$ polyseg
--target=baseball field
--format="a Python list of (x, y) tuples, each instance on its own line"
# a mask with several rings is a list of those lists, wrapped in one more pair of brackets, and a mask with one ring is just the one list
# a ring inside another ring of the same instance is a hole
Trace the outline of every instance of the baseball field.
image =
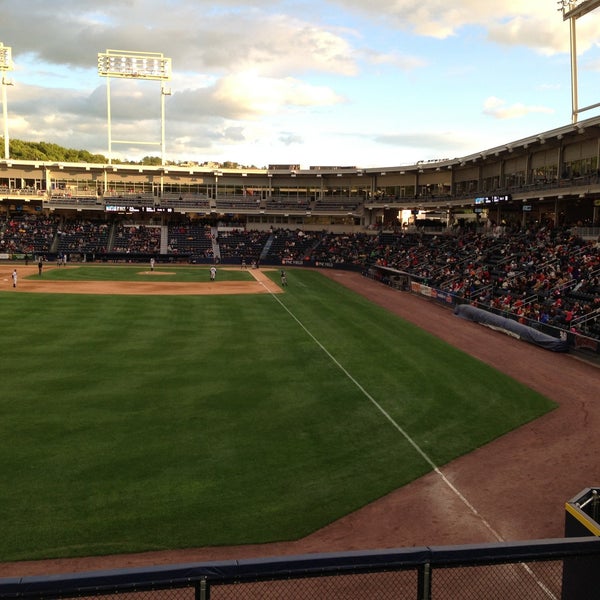
[(151, 273), (146, 266), (70, 266), (63, 268), (21, 270), (16, 290), (5, 267), (0, 295), (3, 332), (0, 444), (1, 475), (0, 500), (4, 515), (0, 562), (295, 540), (312, 532), (555, 408), (553, 401), (315, 271), (289, 270), (287, 287), (280, 289), (278, 270), (219, 269), (216, 282), (209, 281), (208, 267), (161, 267)]

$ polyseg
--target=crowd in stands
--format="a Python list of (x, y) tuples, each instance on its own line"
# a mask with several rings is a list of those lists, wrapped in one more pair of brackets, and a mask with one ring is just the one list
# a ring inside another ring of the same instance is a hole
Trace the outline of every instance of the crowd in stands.
[(227, 262), (231, 260), (245, 260), (247, 264), (254, 263), (258, 263), (263, 249), (270, 236), (270, 232), (266, 231), (255, 231), (236, 228), (232, 230), (220, 233), (217, 240), (221, 262)]
[[(581, 239), (568, 228), (555, 228), (549, 222), (528, 228), (501, 226), (466, 228), (446, 234), (428, 235), (423, 232), (401, 230), (394, 232), (374, 231), (338, 234), (324, 231), (285, 230), (255, 231), (240, 227), (221, 229), (217, 236), (210, 226), (191, 221), (168, 226), (168, 257), (214, 261), (217, 248), (222, 263), (300, 264), (367, 271), (369, 265), (385, 267), (387, 271), (408, 274), (412, 280), (453, 295), (461, 301), (504, 313), (524, 323), (539, 323), (600, 338), (600, 242)], [(101, 254), (105, 252), (142, 255), (160, 255), (162, 227), (133, 226), (115, 222), (78, 220), (63, 222), (56, 216), (23, 214), (0, 219), (0, 252), (7, 254)]]
[(0, 222), (0, 253), (18, 253), (49, 252), (57, 230), (59, 220), (57, 217), (49, 216), (22, 214), (24, 215), (12, 216)]
[(112, 252), (122, 253), (147, 254), (157, 255), (160, 251), (161, 239), (161, 231), (160, 227), (148, 227), (143, 225), (135, 226), (134, 225), (126, 226), (122, 224), (117, 224), (115, 238), (112, 245)]
[(213, 237), (210, 226), (194, 223), (186, 222), (174, 224), (168, 227), (168, 241), (167, 250), (170, 255), (177, 256), (186, 256), (195, 257), (203, 259), (214, 259), (213, 241)]
[[(106, 222), (99, 222), (84, 220), (66, 221), (60, 225), (57, 231), (57, 239), (54, 245), (56, 250), (59, 255), (68, 255), (89, 253), (93, 254), (106, 252), (108, 247), (110, 228)], [(35, 248), (36, 252), (41, 251)]]
[(287, 230), (283, 229), (273, 231), (270, 240), (265, 259), (270, 262), (278, 261), (282, 264), (289, 264), (300, 263), (306, 258), (310, 260), (312, 254), (311, 250), (317, 245), (322, 234), (321, 232), (305, 232), (301, 230)]
[(556, 229), (547, 225), (537, 228), (516, 231), (486, 232), (470, 232), (463, 236), (451, 237), (431, 237), (403, 248), (396, 246), (388, 256), (378, 256), (376, 262), (411, 274), (427, 285), (452, 294), (463, 300), (504, 313), (525, 324), (540, 323), (596, 336), (600, 331), (600, 285), (600, 245), (596, 242), (587, 242), (571, 233), (569, 229)]

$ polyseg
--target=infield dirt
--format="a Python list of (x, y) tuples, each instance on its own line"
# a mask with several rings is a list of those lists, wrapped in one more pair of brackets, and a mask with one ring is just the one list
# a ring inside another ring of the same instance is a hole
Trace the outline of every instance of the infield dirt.
[[(270, 280), (260, 269), (247, 269), (255, 281), (211, 281), (192, 283), (175, 282), (167, 280), (172, 273), (158, 270), (150, 271), (140, 266), (139, 274), (155, 277), (157, 281), (69, 281), (45, 280), (43, 273), (58, 267), (45, 265), (41, 276), (38, 275), (38, 266), (17, 266), (18, 276), (18, 285), (14, 291), (36, 293), (87, 294), (102, 295), (106, 294), (141, 295), (189, 295), (246, 294), (281, 293), (281, 288)], [(11, 274), (14, 266), (2, 265), (0, 269), (0, 280), (3, 288), (12, 288)]]

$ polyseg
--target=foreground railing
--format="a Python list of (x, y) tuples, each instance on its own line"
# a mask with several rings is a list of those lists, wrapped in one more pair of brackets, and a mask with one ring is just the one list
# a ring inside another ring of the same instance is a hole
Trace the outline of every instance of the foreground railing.
[(426, 547), (365, 552), (334, 553), (250, 560), (238, 560), (54, 576), (0, 579), (0, 598), (48, 599), (53, 598), (94, 598), (120, 595), (120, 599), (173, 598), (202, 600), (295, 599), (305, 598), (342, 599), (398, 598), (419, 600), (504, 599), (596, 599), (598, 590), (595, 580), (600, 558), (600, 539), (596, 537), (575, 538), (457, 546)]

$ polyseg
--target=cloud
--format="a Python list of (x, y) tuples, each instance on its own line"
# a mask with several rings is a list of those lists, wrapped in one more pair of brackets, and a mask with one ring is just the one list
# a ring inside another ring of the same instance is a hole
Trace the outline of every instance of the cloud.
[(177, 120), (204, 120), (217, 117), (227, 119), (256, 119), (262, 116), (271, 116), (295, 108), (302, 108), (318, 106), (331, 106), (345, 102), (343, 98), (327, 86), (315, 85), (290, 77), (280, 79), (261, 76), (253, 71), (227, 74), (209, 86), (193, 90), (185, 90), (174, 95), (169, 101), (168, 110), (170, 117)]
[(19, 83), (10, 89), (8, 100), (8, 112), (12, 137), (21, 137), (21, 139), (34, 139), (34, 135), (44, 130), (49, 130), (54, 134), (63, 134), (91, 123), (97, 128), (99, 123), (106, 122), (106, 95), (99, 90), (94, 90), (91, 94), (86, 91), (70, 90), (67, 94), (64, 89), (26, 85)]
[(303, 143), (303, 137), (297, 134), (290, 132), (281, 132), (278, 139), (284, 146), (298, 145)]
[(427, 66), (427, 61), (420, 57), (395, 52), (385, 53), (378, 52), (372, 49), (365, 49), (362, 53), (364, 60), (368, 63), (375, 66), (386, 65), (392, 66), (406, 72)]
[(220, 79), (213, 92), (215, 100), (228, 106), (237, 108), (238, 116), (247, 118), (276, 111), (285, 106), (326, 106), (339, 103), (343, 100), (326, 86), (314, 86), (290, 77), (279, 79), (262, 77), (253, 72), (243, 72), (229, 75)]
[(538, 85), (535, 89), (539, 91), (545, 92), (550, 91), (552, 92), (560, 90), (562, 87), (562, 85), (558, 83), (543, 83)]
[(161, 52), (173, 60), (174, 69), (182, 71), (218, 72), (253, 69), (268, 76), (315, 71), (347, 75), (356, 75), (357, 67), (353, 49), (347, 38), (352, 37), (350, 32), (338, 27), (324, 27), (296, 15), (261, 11), (261, 4), (272, 7), (278, 2), (254, 2), (251, 9), (238, 2), (218, 2), (173, 0), (160, 3), (154, 0), (130, 3), (104, 2), (101, 11), (92, 2), (62, 2), (60, 7), (37, 0), (26, 3), (17, 3), (4, 9), (0, 33), (5, 44), (10, 46), (15, 31), (20, 31), (27, 22), (27, 35), (18, 37), (12, 45), (15, 59), (27, 57), (50, 64), (64, 64), (80, 67), (95, 67), (97, 54), (108, 48), (131, 49)]
[(511, 105), (507, 105), (506, 101), (496, 97), (489, 97), (484, 102), (483, 113), (496, 119), (509, 119), (520, 118), (533, 113), (553, 114), (554, 110), (548, 107), (535, 105), (525, 105), (521, 103), (515, 103)]
[(587, 71), (596, 72), (600, 71), (600, 58), (596, 58), (580, 63), (580, 68)]
[(230, 70), (254, 70), (266, 76), (276, 76), (314, 72), (321, 72), (351, 76), (357, 73), (356, 57), (353, 48), (340, 29), (322, 27), (290, 15), (253, 13), (249, 14), (220, 15), (203, 20), (194, 33), (187, 32), (182, 45), (172, 49), (174, 64), (183, 69), (201, 68), (210, 72), (220, 72)]
[[(50, 96), (69, 80), (62, 68), (88, 70), (85, 80), (97, 89), (106, 89), (88, 72), (95, 71), (97, 53), (109, 48), (136, 48), (160, 51), (173, 61), (172, 95), (166, 104), (170, 119), (197, 119), (202, 122), (218, 119), (253, 119), (294, 108), (336, 105), (345, 100), (328, 85), (310, 83), (305, 76), (310, 73), (349, 77), (357, 74), (359, 56), (350, 43), (356, 34), (341, 27), (323, 27), (291, 14), (267, 13), (262, 8), (278, 6), (276, 1), (253, 2), (252, 9), (233, 1), (217, 2), (172, 0), (163, 4), (153, 0), (128, 4), (112, 1), (103, 3), (102, 8), (87, 0), (62, 2), (59, 10), (39, 0), (34, 0), (26, 7), (19, 2), (5, 9), (0, 27), (0, 39), (10, 43), (4, 32), (21, 30), (21, 22), (27, 22), (27, 35), (20, 36), (13, 48), (14, 61), (23, 66), (24, 84), (43, 81), (49, 86)], [(152, 118), (153, 102), (142, 100), (142, 82), (137, 86), (130, 81), (121, 87), (113, 80), (111, 87), (115, 118), (136, 119)], [(48, 102), (29, 105), (28, 110), (49, 110)], [(65, 89), (65, 95), (80, 97), (81, 91)], [(80, 107), (83, 116), (91, 112), (82, 100)], [(11, 109), (16, 112), (18, 105), (13, 103)]]
[(392, 133), (380, 134), (373, 137), (373, 141), (379, 144), (389, 145), (397, 147), (407, 147), (414, 150), (430, 149), (434, 148), (442, 152), (450, 150), (455, 150), (461, 146), (461, 137), (453, 132), (436, 133), (414, 132), (409, 132), (405, 133)]
[[(485, 2), (481, 0), (398, 0), (370, 0), (367, 4), (362, 0), (332, 0), (339, 6), (359, 12), (364, 18), (379, 21), (401, 30), (409, 30), (420, 36), (444, 39), (457, 35), (460, 31), (470, 27), (480, 28), (489, 40), (501, 45), (529, 47), (545, 55), (569, 52), (569, 28), (550, 0), (506, 0), (502, 2)], [(597, 44), (597, 32), (600, 27), (600, 15), (596, 12), (587, 15), (579, 20), (577, 25), (578, 49), (582, 53)]]

